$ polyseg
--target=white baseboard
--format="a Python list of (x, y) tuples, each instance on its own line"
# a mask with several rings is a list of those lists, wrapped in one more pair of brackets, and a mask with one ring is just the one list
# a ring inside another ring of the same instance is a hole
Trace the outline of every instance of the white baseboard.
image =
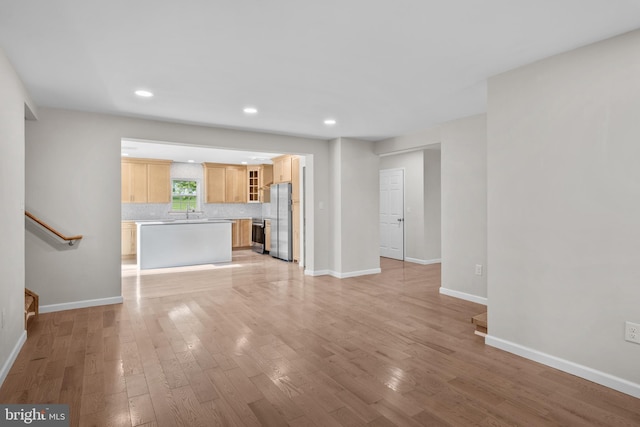
[(563, 359), (508, 341), (488, 335), (485, 338), (485, 343), (490, 346), (506, 351), (568, 373), (635, 397), (640, 399), (640, 384), (635, 383), (570, 361)]
[(345, 273), (333, 272), (333, 270), (330, 274), (334, 277), (342, 279), (344, 278), (348, 278), (366, 275), (376, 274), (380, 274), (381, 273), (381, 269), (380, 268), (376, 268), (374, 269), (355, 271)]
[(61, 311), (75, 309), (99, 306), (106, 305), (119, 304), (123, 302), (123, 296), (119, 296), (117, 297), (113, 297), (97, 299), (78, 301), (73, 302), (56, 304), (46, 305), (40, 306), (39, 311), (41, 313), (48, 313)]
[(380, 267), (375, 269), (363, 270), (344, 273), (340, 273), (335, 271), (329, 270), (318, 270), (314, 271), (306, 270), (304, 272), (305, 275), (314, 276), (329, 275), (340, 279), (360, 276), (373, 274), (377, 274), (381, 273)]
[(330, 275), (330, 271), (328, 270), (309, 270), (305, 269), (304, 272), (305, 275), (311, 276), (315, 276)]
[(488, 304), (488, 300), (487, 298), (474, 295), (462, 292), (449, 289), (448, 288), (440, 287), (439, 290), (440, 293), (449, 296), (469, 301), (487, 306)]
[(406, 262), (416, 263), (422, 265), (428, 265), (432, 264), (441, 263), (441, 259), (436, 259), (426, 260), (408, 257), (404, 257)]
[(27, 338), (26, 330), (23, 331), (6, 361), (0, 370), (0, 385), (1, 387), (15, 361)]

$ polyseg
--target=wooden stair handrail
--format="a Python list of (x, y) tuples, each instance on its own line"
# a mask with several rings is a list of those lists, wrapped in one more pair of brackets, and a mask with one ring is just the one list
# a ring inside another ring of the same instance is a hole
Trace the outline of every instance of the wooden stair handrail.
[(29, 212), (25, 210), (25, 216), (26, 216), (48, 230), (49, 231), (68, 243), (72, 247), (76, 240), (80, 240), (84, 237), (82, 235), (66, 236), (61, 233)]

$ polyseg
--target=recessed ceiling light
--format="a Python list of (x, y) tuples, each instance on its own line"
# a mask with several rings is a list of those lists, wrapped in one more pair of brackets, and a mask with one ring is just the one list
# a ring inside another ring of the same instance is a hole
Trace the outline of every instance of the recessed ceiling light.
[(193, 163), (196, 161), (192, 160), (188, 160), (189, 163)]
[(336, 124), (337, 123), (335, 119), (325, 119), (324, 122), (325, 125), (331, 126)]
[(144, 97), (152, 97), (153, 95), (153, 93), (149, 91), (145, 90), (136, 90), (135, 93), (137, 96)]
[(254, 107), (247, 107), (243, 109), (244, 113), (249, 114), (255, 114), (259, 111)]

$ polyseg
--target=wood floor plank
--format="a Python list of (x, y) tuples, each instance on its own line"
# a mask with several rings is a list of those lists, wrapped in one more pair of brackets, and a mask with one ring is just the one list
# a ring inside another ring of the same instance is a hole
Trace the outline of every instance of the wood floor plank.
[(282, 415), (267, 399), (263, 398), (249, 404), (249, 406), (262, 426), (283, 427), (289, 425)]
[(95, 307), (42, 314), (30, 324), (29, 336), (0, 389), (1, 403), (69, 403), (71, 426), (254, 426), (265, 425), (420, 426), (506, 426), (521, 425), (640, 426), (640, 400), (485, 345), (483, 339), (475, 335), (469, 319), (485, 307), (440, 294), (440, 264), (425, 266), (381, 258), (381, 274), (342, 279), (327, 276), (307, 277), (297, 265), (245, 250), (233, 252), (233, 267), (205, 266), (139, 271), (134, 264), (122, 264), (123, 304)]
[(297, 405), (294, 400), (290, 399), (286, 394), (282, 392), (266, 374), (260, 374), (250, 378), (251, 381), (265, 397), (277, 410), (286, 420), (292, 420), (301, 416), (304, 414)]
[(148, 393), (143, 395), (136, 396), (129, 398), (129, 407), (131, 422), (131, 426), (137, 426), (154, 421), (155, 421), (155, 414), (151, 399)]

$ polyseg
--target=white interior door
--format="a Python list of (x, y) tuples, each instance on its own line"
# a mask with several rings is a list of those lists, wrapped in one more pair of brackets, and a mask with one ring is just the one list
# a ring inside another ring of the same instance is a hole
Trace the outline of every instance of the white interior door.
[(380, 170), (380, 255), (384, 257), (395, 258), (393, 259), (404, 260), (404, 171), (401, 169)]

